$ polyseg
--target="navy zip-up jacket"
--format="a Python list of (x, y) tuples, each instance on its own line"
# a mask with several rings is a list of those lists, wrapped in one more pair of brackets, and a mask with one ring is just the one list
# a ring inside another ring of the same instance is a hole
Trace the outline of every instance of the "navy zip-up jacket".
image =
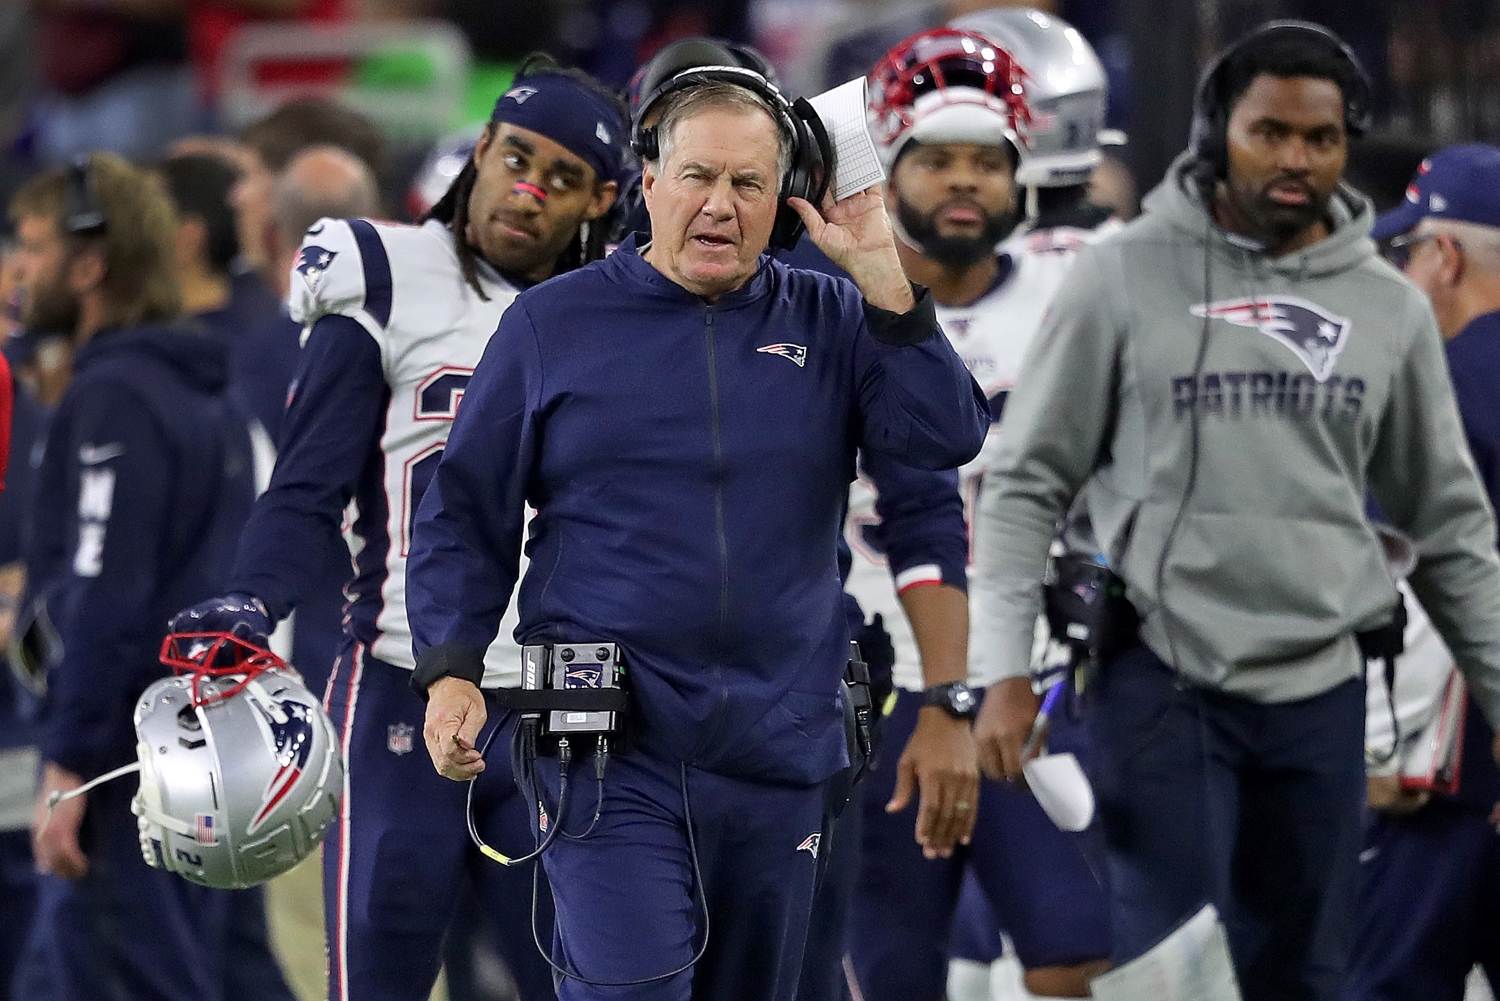
[(30, 587), (43, 595), (63, 643), (63, 658), (50, 674), (41, 738), (42, 757), (87, 778), (134, 759), (133, 703), (148, 684), (166, 672), (157, 659), (170, 615), (220, 592), (227, 581), (238, 536), (253, 500), (254, 479), (247, 418), (227, 395), (227, 352), (199, 327), (186, 325), (121, 328), (96, 334), (75, 356), (73, 379), (52, 420), (37, 481), (33, 512), (34, 534), (27, 558)]
[(921, 468), (952, 468), (977, 455), (990, 419), (985, 400), (938, 327), (926, 289), (914, 311), (898, 316), (866, 304), (853, 284), (763, 259), (752, 280), (711, 305), (671, 281), (642, 259), (632, 238), (610, 257), (526, 291), (507, 311), (477, 368), (418, 516), (408, 569), (407, 598), (419, 673), (437, 664), (471, 677), (498, 624), (517, 574), (525, 506), (537, 508), (526, 550), (533, 564), (519, 590), (521, 642), (615, 640), (625, 649), (640, 742), (708, 771), (793, 783), (820, 782), (846, 763), (838, 685), (849, 650), (836, 548), (857, 448), (864, 447)]
[[(1477, 316), (1445, 345), (1456, 400), (1467, 441), (1479, 473), (1487, 489), (1492, 505), (1500, 505), (1500, 311)], [(1500, 770), (1494, 761), (1492, 749), (1494, 733), (1471, 697), (1467, 706), (1460, 786), (1456, 800), (1489, 811), (1500, 801)]]

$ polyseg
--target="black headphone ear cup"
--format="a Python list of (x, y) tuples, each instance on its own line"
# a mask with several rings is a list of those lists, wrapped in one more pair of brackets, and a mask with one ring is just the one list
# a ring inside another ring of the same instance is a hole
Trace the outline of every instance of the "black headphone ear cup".
[(792, 249), (805, 227), (801, 219), (787, 203), (789, 197), (801, 198), (816, 206), (820, 204), (832, 181), (833, 151), (826, 129), (812, 106), (803, 98), (799, 98), (788, 109), (787, 117), (792, 128), (793, 148), (790, 166), (780, 188), (777, 221), (770, 244), (773, 248)]
[(637, 123), (633, 130), (631, 141), (632, 150), (644, 161), (657, 159), (659, 152), (659, 139), (657, 127), (642, 127)]

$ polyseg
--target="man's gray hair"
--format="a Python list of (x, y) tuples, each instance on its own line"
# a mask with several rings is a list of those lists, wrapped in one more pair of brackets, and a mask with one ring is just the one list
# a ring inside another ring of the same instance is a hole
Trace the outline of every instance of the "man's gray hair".
[(1459, 242), (1471, 261), (1485, 271), (1500, 274), (1500, 228), (1466, 221), (1427, 216), (1417, 227), (1416, 234), (1441, 233), (1450, 235)]
[(711, 80), (668, 96), (666, 107), (657, 125), (658, 145), (657, 166), (669, 159), (674, 142), (676, 127), (683, 121), (707, 110), (723, 108), (747, 112), (759, 111), (769, 116), (775, 125), (778, 139), (778, 152), (776, 164), (778, 190), (782, 180), (790, 170), (795, 138), (789, 131), (784, 118), (766, 98), (743, 86), (725, 81)]
[(339, 147), (320, 144), (301, 151), (290, 162), (274, 183), (272, 199), (272, 218), (278, 233), (287, 246), (294, 248), (301, 243), (304, 232), (321, 218), (354, 218), (380, 215), (379, 188), (373, 173), (364, 161)]

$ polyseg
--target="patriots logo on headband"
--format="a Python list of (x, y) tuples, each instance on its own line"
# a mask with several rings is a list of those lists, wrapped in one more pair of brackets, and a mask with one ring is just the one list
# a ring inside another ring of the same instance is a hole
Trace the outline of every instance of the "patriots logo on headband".
[(279, 768), (267, 785), (260, 806), (249, 822), (246, 833), (252, 834), (261, 827), (277, 807), (287, 798), (306, 766), (313, 744), (313, 720), (309, 707), (290, 700), (273, 700), (269, 709), (256, 700), (252, 700), (269, 733)]
[(609, 144), (612, 140), (611, 134), (602, 121), (596, 123), (595, 135), (602, 143)]
[(1331, 313), (1314, 303), (1297, 297), (1263, 297), (1259, 298), (1242, 298), (1192, 306), (1189, 310), (1193, 316), (1222, 319), (1234, 325), (1255, 329), (1283, 344), (1299, 357), (1319, 383), (1325, 382), (1332, 373), (1338, 356), (1346, 344), (1352, 325), (1352, 320)]
[(508, 91), (503, 95), (505, 99), (509, 99), (514, 101), (518, 104), (524, 104), (527, 100), (538, 92), (537, 88), (529, 86), (518, 86)]
[(319, 290), (323, 277), (338, 253), (315, 245), (307, 245), (301, 249), (294, 265), (295, 273), (300, 274), (311, 292), (316, 294)]

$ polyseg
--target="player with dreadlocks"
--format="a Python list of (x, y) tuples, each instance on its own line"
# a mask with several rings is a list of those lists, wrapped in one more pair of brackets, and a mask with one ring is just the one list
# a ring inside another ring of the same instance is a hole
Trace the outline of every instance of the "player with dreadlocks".
[[(276, 469), (244, 532), (228, 593), (177, 615), (172, 631), (232, 630), (263, 644), (274, 623), (290, 614), (310, 576), (305, 553), (316, 552), (344, 523), (355, 570), (347, 588), (346, 641), (324, 700), (342, 737), (346, 779), (341, 819), (324, 852), (330, 999), (425, 1000), (437, 976), (442, 942), (464, 877), (469, 875), (494, 922), (523, 999), (552, 998), (550, 972), (530, 941), (530, 876), (483, 861), (465, 833), (465, 787), (442, 779), (414, 749), (423, 724), (424, 702), (407, 684), (414, 663), (404, 598), (407, 550), (416, 509), (441, 456), (464, 389), (503, 313), (523, 289), (603, 255), (603, 218), (614, 203), (628, 132), (622, 104), (588, 76), (531, 59), (500, 99), (469, 163), (418, 227), (325, 218), (309, 229), (295, 264), (289, 306), (307, 332), (283, 427)], [(474, 796), (475, 821), (491, 840), (521, 844), (531, 839), (527, 807), (501, 766)], [(505, 626), (486, 654), (485, 688), (519, 686), (520, 653)]]

